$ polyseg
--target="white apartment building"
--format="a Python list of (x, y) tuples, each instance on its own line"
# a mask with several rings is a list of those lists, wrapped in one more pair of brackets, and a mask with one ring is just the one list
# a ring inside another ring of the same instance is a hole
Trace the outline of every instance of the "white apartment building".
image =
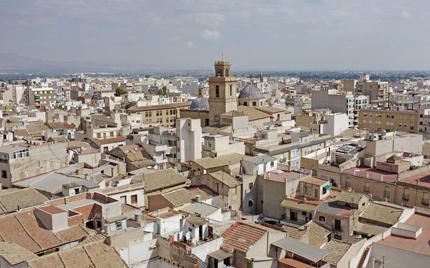
[(202, 158), (202, 127), (201, 129), (200, 119), (181, 118), (176, 120), (177, 152), (177, 158), (178, 164)]
[(345, 113), (348, 117), (348, 125), (350, 128), (354, 127), (354, 120), (357, 119), (359, 108), (367, 107), (368, 103), (368, 97), (363, 95), (357, 96), (355, 97), (350, 91), (346, 92), (335, 89), (323, 89), (312, 91), (312, 110), (319, 109), (329, 108), (334, 113)]

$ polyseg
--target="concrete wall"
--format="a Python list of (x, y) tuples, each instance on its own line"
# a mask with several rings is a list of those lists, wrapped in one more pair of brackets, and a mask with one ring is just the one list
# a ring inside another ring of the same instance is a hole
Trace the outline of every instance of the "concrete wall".
[[(125, 197), (126, 200), (125, 203), (128, 204), (132, 205), (136, 207), (144, 207), (145, 205), (145, 200), (144, 189), (142, 188), (140, 189), (132, 190), (119, 193), (109, 193), (108, 196), (113, 198), (119, 201), (121, 201), (121, 197)], [(137, 200), (136, 204), (132, 202), (132, 196), (136, 196)]]
[(279, 205), (284, 200), (285, 196), (285, 182), (281, 182), (266, 180), (264, 180), (263, 196), (262, 201), (263, 199), (263, 212), (264, 216), (276, 219), (280, 219), (281, 215), (285, 213), (285, 209)]

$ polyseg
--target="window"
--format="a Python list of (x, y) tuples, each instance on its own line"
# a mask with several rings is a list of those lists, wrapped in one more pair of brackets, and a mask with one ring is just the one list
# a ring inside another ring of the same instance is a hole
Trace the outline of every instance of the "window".
[(232, 85), (230, 85), (230, 96), (232, 96)]
[(314, 192), (315, 198), (318, 198), (318, 189), (315, 189)]
[(79, 188), (75, 188), (74, 191), (75, 195), (79, 194)]
[(253, 182), (250, 182), (249, 185), (249, 189), (252, 189), (253, 187)]
[(390, 196), (390, 190), (389, 186), (385, 186), (384, 195), (385, 198), (389, 198)]
[(424, 192), (423, 195), (422, 204), (424, 205), (428, 205), (429, 203), (429, 194), (428, 192)]
[(2, 170), (2, 178), (7, 178), (7, 171), (6, 170)]
[(219, 91), (219, 87), (220, 86), (216, 85), (215, 92), (216, 97), (218, 98), (220, 96)]
[(312, 188), (310, 187), (305, 186), (305, 194), (307, 195), (311, 195), (312, 193)]
[(336, 219), (335, 220), (335, 230), (337, 231), (341, 231), (341, 221)]
[(270, 161), (270, 166), (273, 168), (275, 166), (275, 162), (273, 160), (271, 163)]
[(369, 182), (365, 182), (364, 191), (365, 192), (370, 192), (370, 187)]
[(253, 201), (251, 200), (248, 201), (248, 205), (249, 207), (253, 206)]
[(407, 200), (405, 201), (409, 200), (409, 189), (408, 188), (404, 188), (403, 199), (403, 200)]
[(212, 147), (212, 143), (208, 141), (207, 144), (208, 148), (211, 148)]
[(118, 230), (122, 229), (122, 222), (121, 221), (117, 221), (116, 224), (116, 229)]
[(324, 221), (325, 223), (325, 217), (323, 216), (319, 216), (319, 221)]
[(350, 187), (351, 185), (350, 179), (348, 176), (346, 179), (346, 187)]
[(255, 101), (254, 103), (253, 101), (253, 106), (257, 106)]
[(105, 153), (108, 151), (108, 147), (104, 147), (103, 149), (103, 153), (104, 151)]
[(136, 204), (137, 202), (137, 195), (132, 195), (131, 198), (131, 202), (132, 204)]

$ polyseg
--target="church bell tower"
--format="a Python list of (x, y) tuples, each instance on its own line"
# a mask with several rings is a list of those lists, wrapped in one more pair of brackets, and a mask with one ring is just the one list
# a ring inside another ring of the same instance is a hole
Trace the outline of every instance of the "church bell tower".
[(231, 64), (225, 60), (221, 60), (214, 63), (215, 69), (215, 77), (209, 77), (209, 117), (210, 125), (219, 124), (220, 122), (220, 116), (221, 114), (235, 110), (237, 110), (237, 81), (236, 77), (230, 77), (230, 70)]

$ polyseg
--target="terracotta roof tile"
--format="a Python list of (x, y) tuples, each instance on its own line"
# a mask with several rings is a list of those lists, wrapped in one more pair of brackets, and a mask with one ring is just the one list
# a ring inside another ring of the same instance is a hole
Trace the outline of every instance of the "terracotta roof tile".
[(14, 242), (19, 245), (27, 249), (32, 252), (38, 252), (42, 250), (42, 249), (27, 233), (15, 216), (15, 214), (11, 214), (1, 217), (0, 218), (0, 232), (5, 241), (9, 241)]
[(266, 230), (261, 229), (254, 226), (249, 225), (242, 222), (238, 222), (232, 226), (225, 232), (221, 235), (225, 238), (224, 239), (222, 246), (229, 248), (235, 249), (243, 252), (246, 251), (260, 239), (266, 232)]
[(85, 230), (84, 230), (82, 226), (77, 225), (56, 233), (57, 237), (64, 243), (67, 243), (77, 241), (89, 235), (88, 234)]
[(128, 267), (115, 250), (111, 247), (100, 242), (96, 244), (92, 244), (84, 246), (87, 254), (90, 258), (92, 262), (96, 264), (96, 267), (113, 268), (119, 268), (124, 267), (124, 268)]
[(28, 261), (29, 267), (34, 268), (60, 268), (65, 267), (63, 264), (63, 263), (59, 257), (58, 254), (50, 254), (45, 256)]
[(49, 230), (45, 228), (44, 224), (39, 220), (36, 217), (33, 210), (28, 210), (30, 211), (26, 211), (15, 213), (16, 218), (20, 221), (21, 225), (24, 227), (28, 234), (43, 250), (51, 248), (58, 246), (62, 244), (60, 240)]

